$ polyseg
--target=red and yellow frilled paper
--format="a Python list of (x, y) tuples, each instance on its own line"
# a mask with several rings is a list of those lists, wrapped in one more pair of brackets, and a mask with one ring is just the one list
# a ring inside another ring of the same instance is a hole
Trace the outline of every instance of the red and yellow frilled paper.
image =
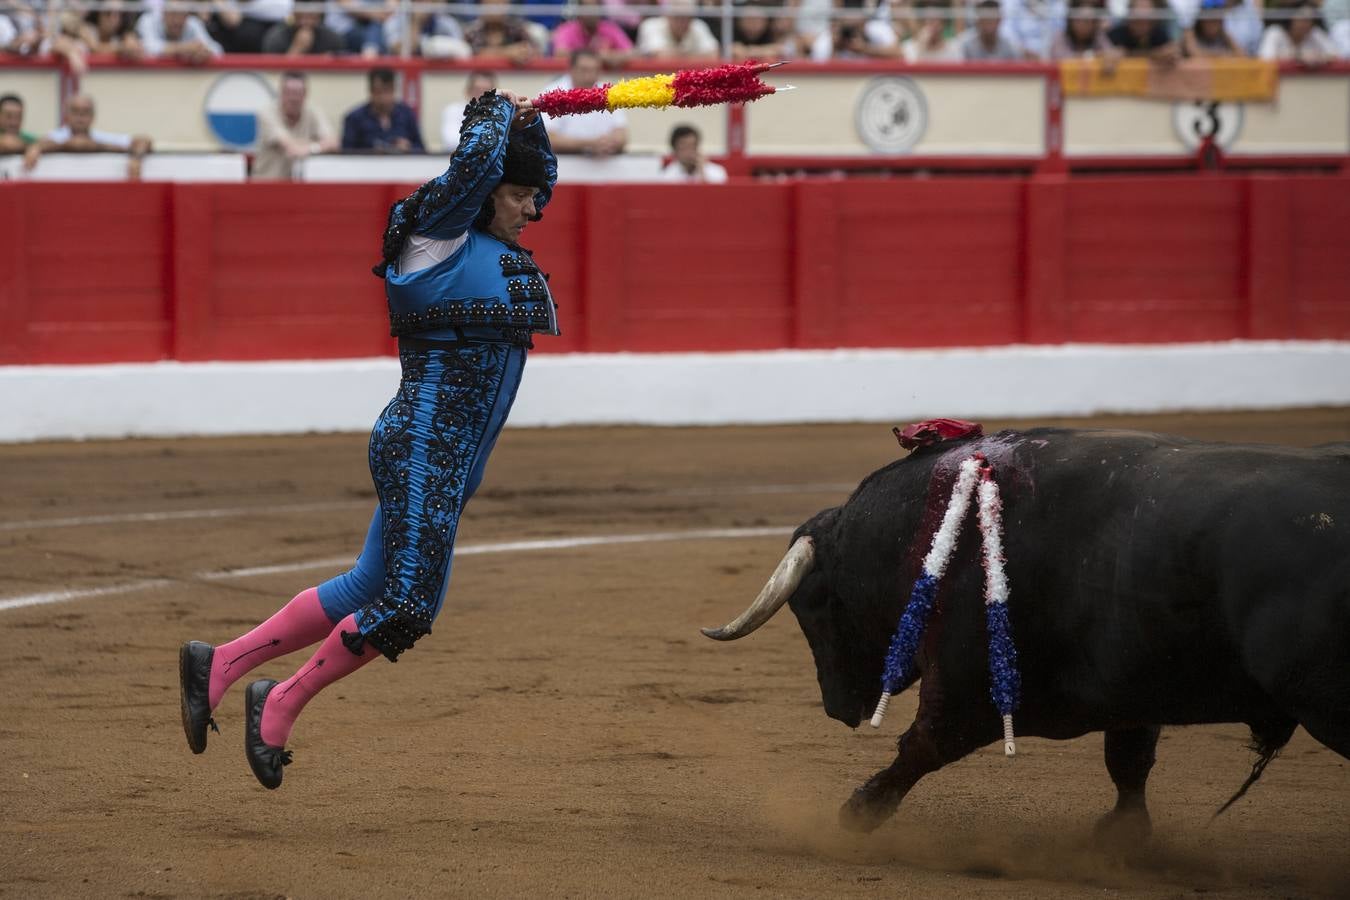
[(559, 89), (545, 92), (532, 100), (533, 107), (551, 116), (640, 108), (694, 107), (753, 101), (776, 91), (775, 87), (762, 81), (760, 75), (775, 65), (748, 63), (723, 65), (717, 67), (641, 77), (589, 88)]

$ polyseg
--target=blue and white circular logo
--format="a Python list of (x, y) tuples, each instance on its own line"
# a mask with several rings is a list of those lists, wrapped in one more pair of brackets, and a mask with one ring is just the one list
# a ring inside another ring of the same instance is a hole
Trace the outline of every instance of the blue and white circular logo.
[(271, 86), (263, 76), (254, 72), (234, 72), (221, 75), (209, 88), (205, 101), (205, 113), (208, 128), (218, 141), (227, 148), (238, 150), (250, 150), (254, 148), (258, 134), (257, 112), (275, 101), (275, 95)]

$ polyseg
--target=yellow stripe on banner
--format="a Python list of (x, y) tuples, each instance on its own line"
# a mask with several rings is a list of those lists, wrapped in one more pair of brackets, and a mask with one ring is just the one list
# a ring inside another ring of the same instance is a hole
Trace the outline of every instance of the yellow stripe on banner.
[(1166, 68), (1143, 59), (1123, 59), (1109, 71), (1100, 60), (1066, 60), (1061, 63), (1061, 77), (1065, 95), (1072, 97), (1095, 97), (1128, 96), (1171, 101), (1186, 100), (1241, 102), (1273, 102), (1278, 94), (1279, 76), (1277, 63), (1271, 61), (1229, 58), (1214, 58), (1203, 60), (1189, 60)]
[(673, 102), (675, 95), (674, 74), (663, 74), (626, 80), (612, 85), (606, 95), (608, 109), (613, 110), (621, 108), (665, 108)]

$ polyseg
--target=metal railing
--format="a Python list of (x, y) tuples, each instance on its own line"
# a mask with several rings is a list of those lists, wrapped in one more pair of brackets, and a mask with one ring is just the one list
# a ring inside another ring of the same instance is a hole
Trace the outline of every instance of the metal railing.
[[(682, 9), (676, 14), (717, 22), (721, 57), (730, 59), (735, 41), (735, 21), (740, 18), (799, 19), (806, 13), (814, 20), (863, 22), (876, 19), (908, 25), (935, 20), (949, 24), (956, 31), (973, 23), (980, 14), (968, 0), (955, 0), (946, 6), (895, 4), (882, 0), (866, 7), (810, 9), (792, 5), (772, 6), (739, 4), (726, 0), (713, 4), (701, 4), (693, 11)], [(659, 2), (614, 6), (592, 3), (583, 4), (435, 2), (426, 0), (394, 0), (371, 9), (383, 9), (399, 21), (399, 34), (408, 35), (415, 14), (449, 15), (464, 25), (484, 14), (504, 14), (525, 19), (537, 18), (562, 19), (591, 15), (609, 19), (618, 15), (643, 19), (675, 13)], [(10, 0), (0, 6), (0, 15), (30, 15), (43, 24), (47, 36), (59, 33), (61, 13), (112, 10), (136, 13), (151, 10), (186, 11), (204, 17), (221, 12), (236, 12), (247, 16), (248, 4), (227, 0), (165, 0), (156, 4), (132, 0)], [(1081, 8), (1069, 9), (1067, 3), (1046, 16), (1021, 17), (1062, 28), (1067, 19), (1084, 16)], [(325, 13), (341, 9), (333, 0), (295, 0), (292, 11)], [(1269, 8), (1256, 12), (1264, 24), (1291, 20), (1307, 13), (1298, 10)], [(1112, 14), (1105, 1), (1089, 14), (1106, 26), (1121, 22), (1125, 16)], [(1175, 24), (1178, 18), (1170, 9), (1158, 9), (1145, 17), (1132, 12), (1129, 16)], [(412, 41), (404, 39), (397, 55), (408, 57), (415, 55)], [(1221, 16), (1230, 10), (1196, 12)], [(1022, 21), (1016, 15), (1010, 20), (1016, 25)]]

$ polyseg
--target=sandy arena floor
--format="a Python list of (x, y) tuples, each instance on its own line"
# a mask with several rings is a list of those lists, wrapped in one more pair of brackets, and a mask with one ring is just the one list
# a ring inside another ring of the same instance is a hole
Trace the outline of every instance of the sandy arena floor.
[[(1150, 791), (1156, 834), (1147, 851), (1126, 862), (1091, 849), (1091, 823), (1114, 802), (1098, 735), (1067, 743), (1025, 739), (1011, 763), (994, 746), (922, 781), (891, 823), (867, 838), (840, 833), (834, 814), (851, 789), (892, 758), (895, 737), (913, 715), (913, 692), (901, 698), (882, 732), (851, 732), (823, 715), (809, 650), (789, 613), (736, 645), (705, 641), (698, 626), (723, 624), (754, 596), (784, 549), (784, 536), (677, 539), (461, 555), (438, 630), (394, 667), (380, 661), (322, 695), (299, 722), (283, 789), (267, 793), (248, 772), (241, 749), (241, 685), (226, 698), (206, 755), (190, 755), (179, 726), (176, 650), (189, 637), (215, 642), (234, 636), (356, 554), (373, 504), (362, 435), (0, 446), (0, 600), (70, 590), (75, 600), (0, 610), (0, 897), (409, 897), (432, 896), (892, 897), (1300, 897), (1350, 895), (1350, 765), (1300, 733), (1249, 796), (1216, 823), (1209, 817), (1243, 780), (1251, 761), (1240, 726), (1165, 731)], [(460, 531), (461, 549), (503, 541), (790, 526), (842, 499), (859, 478), (899, 453), (885, 426), (508, 431)], [(1350, 409), (1268, 414), (1111, 419), (1111, 423), (1213, 438), (1306, 444), (1350, 438)], [(304, 658), (295, 654), (254, 673), (285, 678)]]

